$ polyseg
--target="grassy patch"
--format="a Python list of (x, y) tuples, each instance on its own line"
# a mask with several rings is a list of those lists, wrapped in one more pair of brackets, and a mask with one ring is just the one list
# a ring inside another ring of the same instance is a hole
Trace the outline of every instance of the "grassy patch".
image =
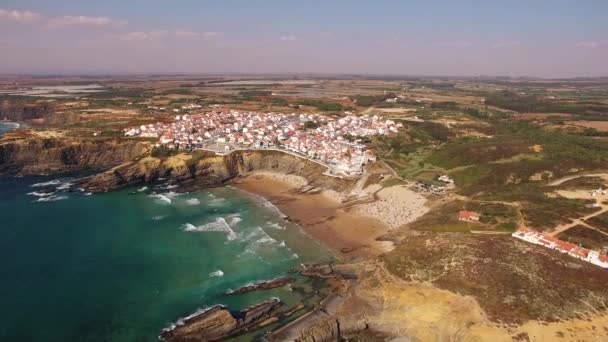
[(558, 235), (559, 239), (570, 242), (575, 244), (580, 245), (586, 248), (598, 250), (608, 245), (608, 235), (602, 233), (592, 229), (586, 227), (581, 225), (578, 225), (573, 227)]

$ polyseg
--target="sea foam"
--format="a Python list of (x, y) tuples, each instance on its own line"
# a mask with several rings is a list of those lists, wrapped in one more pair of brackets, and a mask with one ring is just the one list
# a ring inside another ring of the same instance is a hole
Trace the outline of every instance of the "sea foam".
[(148, 196), (156, 199), (155, 203), (156, 202), (162, 204), (171, 204), (172, 202), (171, 198), (163, 194), (152, 194)]
[(45, 187), (57, 185), (62, 184), (62, 181), (58, 179), (54, 180), (38, 183), (30, 185), (30, 187)]
[(216, 221), (205, 224), (200, 226), (196, 226), (192, 224), (188, 223), (184, 224), (182, 227), (183, 230), (189, 232), (222, 232), (226, 234), (228, 240), (230, 241), (238, 239), (238, 235), (229, 225), (224, 218), (220, 217), (216, 219)]
[(68, 199), (68, 196), (64, 196), (53, 195), (46, 197), (42, 197), (38, 198), (35, 202), (50, 202), (63, 200)]
[(219, 270), (212, 272), (208, 275), (211, 277), (222, 277), (224, 276), (224, 272), (222, 270)]
[(190, 198), (192, 199), (187, 199), (186, 202), (188, 205), (194, 205), (192, 206), (199, 205), (200, 205), (200, 200), (199, 200), (196, 198)]

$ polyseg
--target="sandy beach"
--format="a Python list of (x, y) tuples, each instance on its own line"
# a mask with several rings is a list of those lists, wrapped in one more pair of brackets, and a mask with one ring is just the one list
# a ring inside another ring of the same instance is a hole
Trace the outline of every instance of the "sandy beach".
[[(387, 188), (379, 192), (377, 201), (345, 207), (335, 192), (302, 192), (308, 183), (304, 178), (297, 176), (266, 172), (256, 172), (235, 182), (235, 187), (263, 196), (275, 205), (294, 222), (300, 225), (308, 234), (328, 247), (342, 260), (364, 259), (379, 255), (390, 250), (392, 246), (391, 242), (375, 240), (392, 229), (410, 221), (425, 212), (422, 200), (417, 198), (411, 202), (421, 206), (414, 209), (401, 208), (395, 211), (395, 199), (404, 200), (400, 196), (399, 188)], [(405, 200), (404, 205), (410, 203)]]
[(369, 258), (387, 251), (386, 243), (374, 240), (388, 231), (388, 226), (377, 220), (352, 213), (348, 213), (341, 209), (340, 203), (320, 193), (311, 194), (298, 192), (298, 187), (284, 179), (262, 174), (254, 174), (236, 181), (235, 187), (263, 196), (279, 208), (289, 219), (298, 224), (311, 236), (327, 246), (340, 260), (353, 260), (359, 258)]
[[(390, 228), (393, 229), (399, 228), (406, 224), (414, 221), (428, 211), (426, 205), (427, 199), (421, 195), (413, 191), (402, 185), (397, 185), (384, 188), (374, 185), (380, 189), (375, 194), (375, 201), (354, 206), (352, 211), (365, 216), (378, 218)], [(373, 191), (373, 188), (368, 191)]]

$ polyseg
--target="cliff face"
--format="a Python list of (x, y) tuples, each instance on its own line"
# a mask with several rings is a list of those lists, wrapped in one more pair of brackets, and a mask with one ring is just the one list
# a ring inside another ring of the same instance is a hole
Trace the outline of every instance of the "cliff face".
[(216, 156), (209, 153), (181, 154), (163, 159), (150, 157), (127, 163), (86, 179), (81, 182), (80, 186), (91, 192), (104, 192), (119, 189), (127, 186), (145, 184), (162, 179), (194, 189), (208, 187), (219, 186), (237, 177), (256, 170), (271, 171), (302, 176), (308, 179), (311, 184), (337, 190), (341, 190), (351, 186), (353, 182), (330, 177), (322, 176), (324, 168), (319, 165), (284, 153), (265, 151), (258, 151), (246, 152), (238, 151), (225, 156)]
[(24, 121), (44, 118), (52, 115), (56, 111), (53, 105), (49, 103), (25, 104), (16, 103), (5, 101), (0, 105), (0, 119), (6, 118), (10, 120), (19, 121)]
[(149, 149), (149, 145), (141, 142), (112, 140), (102, 141), (83, 140), (66, 138), (27, 138), (20, 140), (0, 143), (0, 173), (7, 173), (25, 175), (37, 175), (80, 171), (88, 169), (99, 170), (105, 170), (116, 165), (130, 161), (139, 156), (146, 153)]

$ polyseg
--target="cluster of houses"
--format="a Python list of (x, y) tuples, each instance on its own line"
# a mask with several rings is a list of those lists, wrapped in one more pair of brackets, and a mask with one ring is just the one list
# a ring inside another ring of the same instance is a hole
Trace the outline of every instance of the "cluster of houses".
[(390, 120), (383, 120), (377, 116), (360, 116), (350, 115), (340, 118), (332, 118), (314, 114), (292, 114), (231, 111), (213, 111), (199, 114), (185, 115), (177, 115), (174, 122), (144, 125), (125, 130), (125, 136), (159, 138), (158, 146), (182, 150), (209, 149), (218, 152), (227, 152), (237, 149), (279, 149), (312, 159), (329, 167), (331, 172), (353, 175), (361, 174), (366, 163), (375, 160), (375, 155), (370, 151), (357, 139), (374, 135), (384, 135), (397, 131), (403, 125)]
[(549, 235), (540, 233), (530, 229), (523, 227), (512, 233), (512, 236), (525, 241), (559, 251), (568, 255), (604, 268), (608, 268), (608, 256), (601, 254), (597, 251), (587, 249), (568, 242), (562, 241)]
[[(181, 106), (181, 110), (191, 111), (192, 110), (201, 109), (202, 105), (191, 103), (193, 104), (188, 104)], [(150, 109), (158, 111), (166, 111), (168, 107), (154, 106), (151, 105), (147, 106), (147, 109)], [(174, 107), (173, 112), (180, 112), (180, 108), (175, 108)], [(130, 106), (133, 103), (129, 103)]]

